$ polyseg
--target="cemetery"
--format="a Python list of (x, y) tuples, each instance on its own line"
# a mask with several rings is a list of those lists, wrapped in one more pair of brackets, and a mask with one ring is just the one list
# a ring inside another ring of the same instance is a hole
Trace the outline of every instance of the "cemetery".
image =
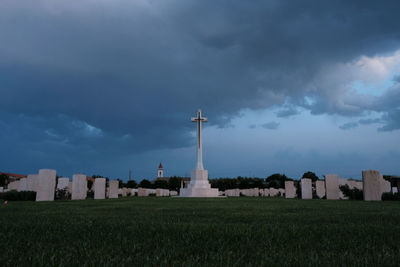
[(4, 266), (27, 265), (56, 265), (60, 266), (83, 265), (177, 265), (181, 266), (262, 265), (341, 265), (391, 265), (398, 261), (400, 230), (400, 212), (399, 197), (400, 177), (383, 175), (377, 170), (362, 170), (362, 180), (341, 178), (336, 174), (329, 174), (319, 177), (309, 170), (300, 179), (292, 179), (283, 174), (273, 174), (266, 178), (231, 178), (209, 179), (208, 172), (203, 166), (202, 151), (201, 124), (207, 121), (199, 111), (192, 121), (197, 123), (197, 163), (189, 178), (177, 177), (163, 178), (163, 166), (159, 165), (157, 178), (152, 181), (144, 179), (138, 184), (131, 180), (126, 182), (97, 175), (75, 174), (71, 178), (58, 176), (55, 169), (40, 169), (37, 173), (26, 175), (0, 174), (3, 185), (0, 189), (0, 222), (2, 226), (0, 241), (4, 246), (0, 255), (0, 261)]

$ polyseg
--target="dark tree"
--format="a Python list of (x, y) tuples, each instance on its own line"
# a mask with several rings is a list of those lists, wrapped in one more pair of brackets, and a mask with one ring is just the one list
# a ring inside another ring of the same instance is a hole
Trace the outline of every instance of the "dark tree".
[(0, 186), (2, 186), (2, 187), (6, 185), (7, 183), (8, 185), (9, 178), (10, 177), (4, 174), (0, 174)]
[(181, 184), (182, 178), (180, 177), (174, 176), (169, 179), (169, 188), (170, 190), (174, 190), (179, 192), (180, 186), (181, 188)]
[(151, 188), (153, 187), (150, 181), (146, 179), (144, 179), (139, 183), (139, 187), (146, 188)]
[(154, 188), (168, 189), (169, 187), (169, 183), (167, 181), (163, 180), (156, 180), (154, 183)]
[(305, 172), (302, 177), (303, 178), (308, 178), (312, 180), (312, 182), (314, 182), (320, 179), (318, 178), (320, 177), (316, 176), (317, 175), (313, 172), (310, 171), (306, 172)]
[(283, 188), (285, 187), (284, 182), (287, 180), (294, 180), (290, 178), (288, 178), (285, 174), (281, 174), (278, 173), (274, 174), (273, 174), (266, 178), (265, 181), (267, 185), (267, 187), (272, 188), (270, 187), (278, 189), (279, 188)]
[(137, 182), (134, 180), (130, 180), (126, 183), (126, 187), (129, 188), (136, 188), (137, 186)]

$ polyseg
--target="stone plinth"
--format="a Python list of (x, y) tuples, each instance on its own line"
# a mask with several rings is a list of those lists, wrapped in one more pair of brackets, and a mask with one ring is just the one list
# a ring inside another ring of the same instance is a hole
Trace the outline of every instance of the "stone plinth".
[(118, 198), (118, 191), (119, 181), (117, 180), (110, 180), (109, 183), (109, 198)]
[(285, 198), (295, 198), (296, 196), (296, 189), (294, 185), (294, 181), (285, 181)]
[(69, 178), (63, 177), (64, 178), (59, 178), (58, 181), (57, 185), (57, 189), (63, 190), (64, 189), (68, 190)]
[(302, 180), (301, 178), (301, 185), (302, 199), (312, 199), (312, 180), (307, 178), (303, 178)]
[(326, 193), (325, 185), (325, 181), (319, 180), (317, 180), (316, 183), (316, 194), (320, 199), (324, 197), (325, 197)]
[(382, 197), (382, 193), (386, 192), (390, 192), (390, 183), (384, 179), (380, 172), (376, 170), (367, 170), (362, 172), (363, 182), (363, 188), (364, 200), (371, 201), (380, 201)]
[(36, 201), (54, 201), (55, 190), (56, 186), (56, 172), (55, 170), (47, 169), (41, 169), (40, 171), (39, 169), (38, 180), (38, 185), (36, 197)]
[(71, 199), (74, 200), (82, 200), (86, 199), (87, 195), (87, 180), (86, 175), (82, 174), (75, 174), (74, 176), (73, 174), (72, 187), (72, 192)]
[(208, 171), (206, 170), (195, 170), (191, 172), (191, 180), (187, 188), (181, 188), (180, 192), (180, 196), (183, 197), (218, 197), (218, 189), (216, 188), (211, 188), (211, 186), (208, 180)]
[(94, 184), (94, 199), (105, 199), (106, 181), (106, 179), (104, 178), (96, 178)]
[(16, 190), (21, 191), (28, 191), (28, 189), (27, 178), (21, 178), (19, 181), (18, 189)]
[(339, 199), (339, 179), (338, 175), (334, 174), (327, 174), (329, 175), (325, 175), (325, 179), (326, 195), (326, 199), (331, 200), (335, 200)]

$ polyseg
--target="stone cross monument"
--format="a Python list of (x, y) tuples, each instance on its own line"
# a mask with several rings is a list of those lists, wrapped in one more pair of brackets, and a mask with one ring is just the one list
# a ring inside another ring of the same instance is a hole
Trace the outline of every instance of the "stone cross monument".
[(202, 123), (207, 122), (207, 118), (202, 117), (201, 110), (197, 110), (197, 117), (194, 117), (190, 120), (197, 123), (197, 162), (196, 169), (191, 172), (191, 179), (190, 183), (187, 188), (181, 188), (180, 193), (180, 197), (218, 197), (218, 189), (211, 188), (211, 186), (208, 180), (208, 171), (204, 169), (202, 159), (202, 138), (201, 134), (202, 128)]

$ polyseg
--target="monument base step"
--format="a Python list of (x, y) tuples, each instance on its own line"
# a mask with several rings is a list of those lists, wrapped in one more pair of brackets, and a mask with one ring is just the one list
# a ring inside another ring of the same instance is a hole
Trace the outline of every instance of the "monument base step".
[(179, 197), (219, 197), (217, 188), (181, 188)]

